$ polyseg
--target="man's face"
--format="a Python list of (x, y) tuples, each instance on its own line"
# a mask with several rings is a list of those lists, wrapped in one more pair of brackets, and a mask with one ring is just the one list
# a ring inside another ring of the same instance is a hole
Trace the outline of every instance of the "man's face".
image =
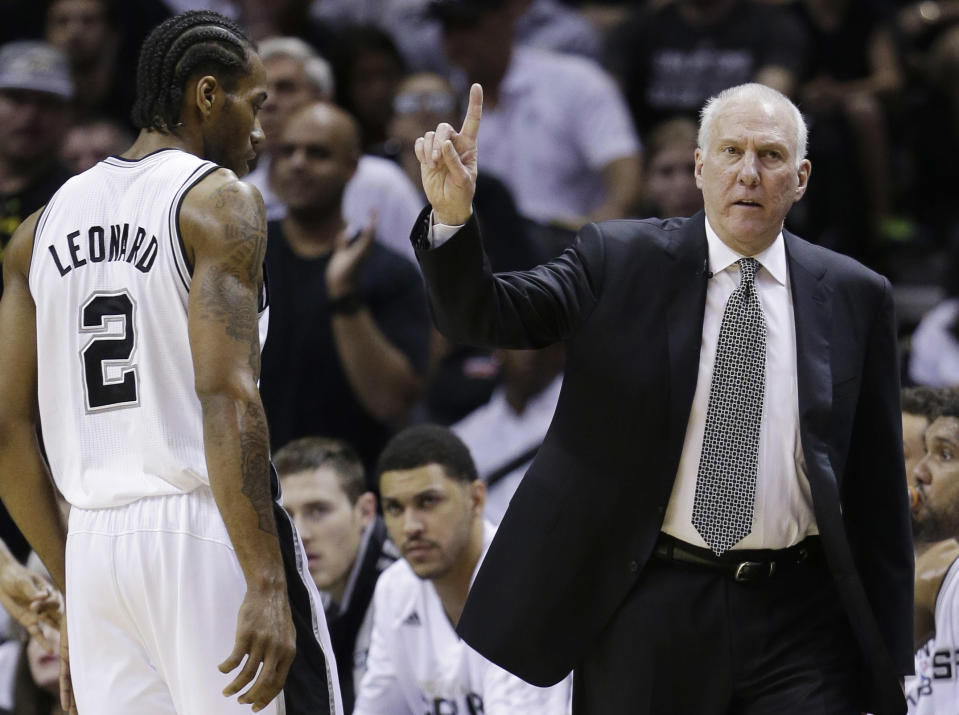
[(263, 65), (256, 53), (250, 53), (248, 57), (251, 71), (239, 79), (231, 91), (226, 91), (225, 85), (220, 86), (222, 96), (210, 117), (209, 126), (204, 137), (203, 157), (230, 169), (242, 177), (250, 172), (250, 163), (255, 159), (258, 148), (263, 139), (263, 132), (257, 115), (267, 98), (266, 77)]
[(397, 140), (405, 147), (412, 149), (416, 139), (434, 128), (442, 122), (447, 122), (455, 126), (457, 121), (456, 113), (457, 101), (452, 89), (442, 76), (430, 74), (420, 74), (404, 80), (393, 100), (392, 117), (389, 128), (390, 137)]
[(290, 474), (282, 477), (283, 505), (292, 518), (303, 541), (310, 572), (317, 587), (322, 590), (334, 590), (337, 585), (345, 586), (360, 546), (363, 532), (373, 519), (373, 510), (364, 510), (362, 500), (352, 505), (340, 485), (335, 472), (330, 467), (321, 467), (314, 470)]
[(929, 424), (929, 420), (925, 416), (902, 412), (903, 447), (905, 459), (905, 466), (907, 482), (911, 487), (916, 485), (915, 467), (926, 454), (924, 438), (924, 434)]
[(324, 105), (317, 105), (296, 113), (284, 126), (271, 163), (270, 187), (293, 214), (308, 212), (313, 215), (324, 215), (340, 210), (343, 191), (356, 168), (356, 139), (349, 124), (332, 109)]
[(49, 43), (62, 51), (75, 69), (85, 69), (93, 65), (103, 52), (109, 51), (112, 32), (107, 20), (104, 4), (102, 0), (58, 0), (51, 5), (47, 15), (46, 36)]
[(807, 159), (796, 166), (795, 127), (793, 118), (782, 103), (753, 99), (733, 99), (720, 108), (705, 146), (695, 151), (696, 182), (703, 194), (705, 209), (711, 225), (724, 242), (745, 255), (754, 255), (769, 246), (781, 231), (784, 219), (791, 206), (804, 194), (811, 167)]
[(513, 37), (512, 19), (506, 7), (496, 10), (482, 13), (472, 22), (454, 22), (444, 21), (442, 31), (443, 42), (446, 54), (450, 62), (464, 72), (468, 81), (489, 85), (498, 82), (504, 75), (509, 62)]
[(415, 573), (422, 579), (438, 579), (448, 574), (465, 554), (475, 520), (481, 517), (483, 502), (474, 485), (452, 479), (447, 476), (442, 466), (435, 463), (412, 469), (383, 472), (380, 481), (380, 489), (385, 521), (391, 537)]
[(690, 216), (703, 208), (703, 200), (696, 183), (695, 172), (695, 146), (668, 146), (651, 159), (649, 168), (648, 191), (652, 200), (661, 211), (662, 217)]
[(263, 106), (260, 118), (266, 141), (266, 148), (272, 152), (277, 142), (284, 123), (297, 111), (318, 98), (305, 73), (303, 65), (299, 60), (284, 56), (274, 56), (264, 62), (267, 80), (268, 98)]
[(55, 155), (62, 136), (69, 123), (69, 115), (65, 101), (54, 95), (35, 91), (10, 89), (0, 91), (0, 155), (18, 162), (45, 160)]
[(108, 156), (121, 153), (130, 144), (129, 140), (118, 127), (107, 121), (72, 127), (65, 136), (60, 153), (61, 162), (74, 173), (79, 173), (91, 167)]
[(929, 542), (959, 536), (959, 417), (938, 417), (925, 431), (926, 453), (915, 468), (916, 484), (920, 502), (912, 511), (914, 537)]

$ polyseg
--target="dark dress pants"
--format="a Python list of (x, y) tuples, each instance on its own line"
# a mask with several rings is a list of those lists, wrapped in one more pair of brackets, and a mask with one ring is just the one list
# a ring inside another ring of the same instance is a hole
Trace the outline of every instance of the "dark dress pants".
[(574, 674), (573, 715), (845, 715), (862, 712), (859, 681), (861, 658), (828, 570), (821, 558), (765, 580), (751, 583), (738, 583), (721, 571), (652, 557), (631, 593)]

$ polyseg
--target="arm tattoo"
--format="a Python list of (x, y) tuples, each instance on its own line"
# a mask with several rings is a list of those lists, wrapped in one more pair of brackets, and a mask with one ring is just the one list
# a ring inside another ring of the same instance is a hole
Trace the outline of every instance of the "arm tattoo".
[(241, 420), (240, 433), (242, 479), (241, 491), (250, 501), (258, 516), (258, 526), (260, 530), (275, 536), (277, 532), (273, 514), (273, 505), (269, 479), (269, 449), (267, 424), (262, 406), (258, 403), (248, 402)]
[(249, 195), (242, 191), (236, 181), (220, 186), (213, 194), (214, 208), (227, 209), (232, 220), (223, 226), (223, 233), (219, 241), (221, 254), (209, 270), (209, 275), (200, 288), (200, 304), (207, 318), (222, 323), (228, 336), (250, 345), (249, 363), (255, 374), (259, 374), (258, 295), (262, 282), (262, 270), (266, 247), (265, 208), (261, 198), (251, 202)]

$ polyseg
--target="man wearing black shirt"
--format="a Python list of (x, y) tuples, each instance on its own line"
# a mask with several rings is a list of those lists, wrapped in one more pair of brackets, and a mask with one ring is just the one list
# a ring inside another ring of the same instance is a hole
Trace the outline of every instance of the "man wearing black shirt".
[(270, 171), (273, 190), (287, 206), (287, 217), (269, 225), (267, 264), (271, 302), (271, 325), (263, 356), (261, 388), (274, 448), (300, 436), (322, 434), (342, 439), (354, 445), (367, 467), (371, 465), (396, 424), (401, 423), (418, 395), (427, 360), (430, 333), (425, 297), (417, 269), (400, 255), (373, 241), (372, 226), (357, 236), (348, 236), (340, 209), (343, 189), (354, 171), (359, 154), (359, 138), (353, 118), (331, 105), (319, 103), (305, 107), (286, 122)]

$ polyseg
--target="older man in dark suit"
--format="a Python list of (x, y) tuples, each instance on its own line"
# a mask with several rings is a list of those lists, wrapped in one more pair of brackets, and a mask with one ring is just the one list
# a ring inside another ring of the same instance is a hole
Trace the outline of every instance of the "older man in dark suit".
[(812, 167), (805, 158), (806, 126), (796, 106), (776, 91), (753, 83), (724, 91), (704, 107), (694, 170), (706, 211), (687, 219), (609, 222), (584, 226), (571, 250), (530, 272), (491, 275), (470, 205), (475, 176), (483, 91), (475, 84), (463, 129), (442, 125), (416, 143), (431, 212), (425, 210), (413, 233), (437, 324), (454, 341), (528, 349), (565, 340), (568, 355), (565, 382), (549, 434), (512, 502), (475, 583), (458, 627), (461, 636), (488, 658), (535, 684), (554, 683), (575, 667), (574, 712), (606, 715), (905, 712), (899, 677), (911, 671), (912, 550), (902, 453), (896, 337), (890, 283), (852, 260), (808, 243), (782, 229), (785, 215), (806, 189)]

